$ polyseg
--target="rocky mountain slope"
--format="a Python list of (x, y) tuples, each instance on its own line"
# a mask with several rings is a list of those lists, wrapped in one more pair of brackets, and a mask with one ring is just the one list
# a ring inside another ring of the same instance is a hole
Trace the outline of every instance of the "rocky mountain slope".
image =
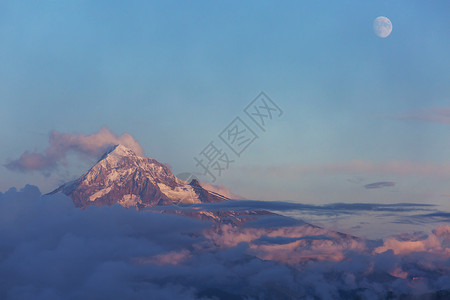
[(77, 207), (85, 208), (91, 205), (112, 205), (117, 203), (125, 207), (133, 207), (141, 208), (165, 205), (220, 202), (229, 198), (205, 189), (196, 179), (189, 183), (175, 177), (167, 166), (151, 158), (139, 156), (130, 149), (122, 145), (116, 145), (106, 152), (102, 157), (91, 169), (78, 179), (64, 184), (49, 194), (61, 192), (71, 197)]

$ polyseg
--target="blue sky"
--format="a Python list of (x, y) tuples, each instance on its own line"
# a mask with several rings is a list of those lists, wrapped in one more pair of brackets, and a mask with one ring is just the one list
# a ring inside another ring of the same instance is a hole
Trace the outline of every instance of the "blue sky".
[[(127, 2), (123, 1), (23, 2), (4, 1), (0, 5), (0, 137), (2, 144), (0, 155), (4, 164), (19, 157), (25, 150), (41, 152), (47, 148), (49, 132), (55, 131), (72, 134), (92, 134), (105, 127), (119, 135), (126, 132), (139, 141), (148, 156), (170, 164), (174, 173), (195, 171), (194, 157), (227, 126), (260, 91), (265, 91), (284, 111), (284, 115), (272, 122), (265, 133), (257, 132), (259, 137), (216, 182), (250, 199), (279, 200), (314, 203), (347, 202), (429, 202), (445, 204), (450, 200), (449, 134), (450, 66), (450, 4), (446, 1), (366, 1), (232, 2)], [(37, 185), (46, 193), (62, 182), (80, 176), (91, 162), (72, 155), (53, 172), (19, 172), (0, 167), (0, 191), (30, 183)], [(384, 40), (373, 33), (372, 22), (377, 16), (387, 16), (393, 23), (393, 33)], [(394, 186), (368, 190), (363, 186), (376, 182), (395, 182)]]

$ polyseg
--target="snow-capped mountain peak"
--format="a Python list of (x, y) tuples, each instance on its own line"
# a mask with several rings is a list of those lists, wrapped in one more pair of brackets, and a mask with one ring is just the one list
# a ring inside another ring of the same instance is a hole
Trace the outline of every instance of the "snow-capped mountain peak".
[(117, 145), (111, 146), (105, 153), (100, 160), (107, 157), (113, 157), (134, 156), (138, 156), (134, 151), (129, 148), (126, 147), (126, 146), (119, 144)]
[(109, 149), (91, 169), (75, 181), (64, 184), (50, 194), (61, 192), (71, 197), (76, 205), (83, 208), (92, 205), (111, 205), (117, 203), (126, 207), (134, 206), (141, 208), (159, 205), (166, 205), (211, 202), (216, 202), (229, 199), (221, 195), (206, 190), (197, 181), (189, 183), (175, 177), (167, 166), (154, 159), (136, 155), (134, 151), (122, 145), (115, 145)]

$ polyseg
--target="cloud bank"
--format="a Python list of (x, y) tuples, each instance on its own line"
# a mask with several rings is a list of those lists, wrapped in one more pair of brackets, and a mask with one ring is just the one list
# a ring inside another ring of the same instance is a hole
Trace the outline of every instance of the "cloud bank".
[(74, 208), (71, 200), (63, 195), (42, 196), (37, 188), (28, 186), (20, 191), (12, 189), (0, 196), (0, 278), (0, 299), (7, 299), (254, 299), (381, 299), (440, 292), (450, 296), (450, 226), (437, 227), (432, 233), (395, 236), (379, 241), (369, 241), (300, 222), (279, 222), (288, 218), (267, 215), (239, 226), (202, 221), (178, 215), (128, 210), (119, 206), (105, 207), (90, 207), (85, 210)]
[(89, 135), (61, 133), (57, 131), (51, 131), (49, 138), (49, 145), (42, 153), (25, 151), (18, 159), (11, 161), (5, 165), (9, 170), (20, 171), (24, 172), (29, 171), (48, 171), (58, 166), (58, 164), (63, 163), (68, 153), (75, 153), (85, 157), (97, 158), (106, 151), (108, 147), (118, 144), (122, 144), (127, 147), (135, 151), (139, 155), (144, 155), (144, 151), (140, 145), (130, 134), (126, 133), (118, 136), (107, 128), (102, 128), (97, 132)]

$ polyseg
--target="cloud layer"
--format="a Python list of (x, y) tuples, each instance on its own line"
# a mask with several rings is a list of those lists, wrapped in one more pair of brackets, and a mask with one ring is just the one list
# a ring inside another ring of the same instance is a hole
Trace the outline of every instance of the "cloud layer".
[(97, 158), (106, 151), (107, 148), (113, 145), (122, 144), (133, 150), (139, 155), (144, 155), (144, 151), (140, 145), (130, 134), (126, 133), (118, 136), (107, 128), (102, 128), (97, 132), (89, 135), (61, 133), (57, 131), (51, 131), (49, 138), (49, 146), (42, 153), (26, 151), (17, 159), (10, 162), (5, 165), (9, 170), (22, 171), (22, 172), (31, 171), (48, 171), (58, 166), (58, 164), (63, 163), (68, 153), (75, 153), (85, 157)]
[(383, 241), (369, 241), (300, 222), (287, 222), (288, 218), (277, 216), (264, 216), (239, 226), (202, 221), (178, 215), (128, 210), (118, 206), (108, 207), (90, 207), (84, 210), (74, 208), (70, 199), (63, 195), (41, 196), (37, 188), (29, 186), (20, 191), (12, 189), (0, 196), (0, 278), (0, 299), (106, 299), (212, 299), (214, 295), (218, 299), (349, 299), (356, 298), (373, 299), (386, 298), (393, 295), (416, 295), (450, 289), (450, 226), (437, 227), (431, 234), (416, 234), (391, 237)]

